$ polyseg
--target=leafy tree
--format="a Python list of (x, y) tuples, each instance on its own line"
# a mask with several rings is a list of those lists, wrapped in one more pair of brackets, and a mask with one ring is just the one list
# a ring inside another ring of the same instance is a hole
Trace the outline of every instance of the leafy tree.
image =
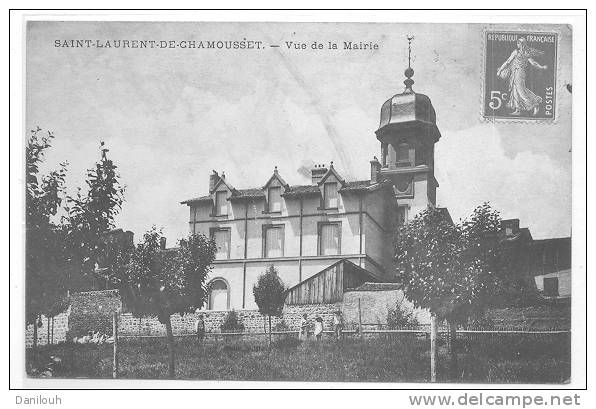
[(67, 163), (61, 163), (59, 169), (53, 170), (45, 175), (40, 175), (40, 166), (44, 160), (45, 153), (50, 147), (54, 136), (50, 131), (45, 135), (41, 135), (41, 129), (37, 127), (28, 138), (26, 146), (26, 275), (25, 281), (26, 293), (25, 299), (26, 307), (26, 324), (34, 324), (34, 338), (33, 347), (37, 348), (37, 328), (41, 321), (41, 314), (52, 317), (63, 311), (67, 307), (66, 298), (66, 281), (63, 272), (64, 259), (63, 236), (63, 229), (53, 221), (61, 208)]
[(503, 273), (502, 262), (502, 249), (498, 236), (501, 220), (498, 213), (486, 203), (475, 209), (471, 217), (455, 225), (441, 209), (429, 208), (418, 214), (413, 220), (399, 228), (396, 237), (396, 258), (406, 297), (418, 307), (428, 309), (440, 318), (458, 322), (462, 321), (486, 307), (495, 290), (500, 288), (500, 277)]
[[(429, 208), (421, 212), (411, 221), (398, 229), (395, 244), (398, 270), (404, 283), (404, 292), (407, 298), (418, 307), (429, 309), (433, 318), (433, 327), (436, 333), (436, 319), (448, 321), (454, 330), (455, 324), (481, 312), (490, 304), (494, 294), (504, 287), (504, 249), (498, 235), (501, 223), (500, 214), (489, 206), (488, 202), (476, 208), (469, 218), (455, 225), (442, 209)], [(452, 358), (455, 363), (455, 355), (452, 349)]]
[(67, 231), (67, 246), (70, 253), (70, 268), (77, 277), (71, 277), (71, 282), (83, 281), (83, 286), (96, 287), (93, 274), (98, 260), (106, 250), (105, 235), (115, 226), (114, 221), (121, 208), (124, 201), (125, 187), (120, 184), (120, 177), (116, 172), (117, 166), (107, 156), (108, 151), (103, 142), (100, 143), (101, 157), (92, 169), (88, 169), (86, 179), (87, 191), (84, 195), (79, 187), (76, 195), (67, 197), (66, 217)]
[(160, 245), (162, 233), (154, 227), (145, 233), (141, 242), (129, 251), (124, 248), (119, 256), (114, 259), (111, 271), (111, 279), (119, 289), (125, 305), (136, 317), (149, 316), (156, 316), (166, 328), (169, 357), (169, 377), (173, 378), (175, 374), (174, 340), (171, 322), (171, 315), (177, 313), (181, 315), (194, 311), (203, 306), (207, 296), (206, 279), (215, 256), (216, 248), (214, 242), (203, 235), (194, 235), (178, 241), (178, 248), (170, 250), (161, 250)]
[(272, 265), (267, 268), (264, 274), (260, 275), (256, 283), (253, 287), (253, 292), (255, 299), (255, 301), (261, 314), (268, 317), (269, 333), (269, 347), (271, 347), (271, 316), (281, 316), (285, 299), (285, 287), (278, 275), (277, 269)]

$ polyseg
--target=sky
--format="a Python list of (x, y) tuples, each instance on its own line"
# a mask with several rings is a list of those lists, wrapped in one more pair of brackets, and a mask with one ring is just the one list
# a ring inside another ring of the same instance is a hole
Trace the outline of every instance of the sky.
[[(505, 218), (519, 218), (521, 227), (528, 227), (535, 239), (571, 235), (571, 95), (564, 86), (571, 83), (571, 29), (567, 26), (523, 26), (524, 30), (546, 29), (560, 32), (557, 93), (558, 118), (555, 123), (492, 122), (482, 119), (483, 29), (520, 29), (510, 25), (334, 23), (56, 22), (28, 22), (26, 45), (26, 129), (38, 127), (54, 132), (55, 139), (42, 170), (47, 171), (68, 160), (67, 185), (71, 193), (84, 184), (85, 171), (100, 157), (99, 144), (104, 141), (126, 187), (125, 202), (116, 225), (134, 232), (137, 238), (153, 225), (162, 227), (170, 245), (188, 233), (188, 208), (178, 202), (208, 193), (208, 179), (212, 169), (225, 172), (228, 181), (236, 188), (262, 187), (277, 166), (282, 177), (290, 184), (310, 183), (301, 170), (315, 163), (331, 163), (348, 180), (368, 179), (371, 157), (380, 155), (380, 145), (375, 136), (382, 102), (402, 91), (408, 51), (406, 35), (415, 35), (412, 45), (413, 89), (430, 97), (437, 115), (437, 124), (442, 136), (435, 148), (435, 175), (438, 181), (437, 206), (447, 207), (455, 221), (468, 215), (478, 205), (488, 200)], [(261, 41), (261, 49), (223, 49), (55, 47), (55, 40), (106, 40), (191, 41)], [(343, 41), (378, 43), (377, 50), (343, 50)], [(286, 47), (289, 42), (307, 44), (305, 50)], [(328, 41), (337, 43), (339, 50), (327, 50)], [(315, 41), (324, 45), (324, 50), (310, 48)]]

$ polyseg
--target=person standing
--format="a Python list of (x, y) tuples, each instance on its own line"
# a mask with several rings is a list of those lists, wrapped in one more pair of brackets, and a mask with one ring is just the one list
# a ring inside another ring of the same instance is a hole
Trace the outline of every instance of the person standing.
[(319, 316), (318, 315), (315, 319), (314, 332), (315, 337), (318, 342), (322, 339), (323, 327), (323, 319)]
[(336, 339), (340, 339), (342, 336), (344, 323), (343, 325), (343, 318), (341, 312), (339, 310), (335, 313), (333, 322), (334, 326), (334, 332)]
[(204, 318), (203, 314), (200, 314), (195, 324), (195, 328), (198, 342), (201, 343), (203, 342), (205, 335), (205, 325)]
[(306, 313), (304, 313), (300, 321), (299, 338), (301, 340), (306, 340), (308, 337), (308, 325), (309, 327), (308, 317)]

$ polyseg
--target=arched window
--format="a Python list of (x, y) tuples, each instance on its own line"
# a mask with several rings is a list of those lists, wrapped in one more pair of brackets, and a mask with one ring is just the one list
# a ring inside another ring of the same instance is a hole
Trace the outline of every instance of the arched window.
[(216, 278), (210, 282), (209, 287), (208, 308), (211, 310), (228, 310), (230, 302), (229, 291), (229, 287), (227, 283), (224, 279), (220, 278)]

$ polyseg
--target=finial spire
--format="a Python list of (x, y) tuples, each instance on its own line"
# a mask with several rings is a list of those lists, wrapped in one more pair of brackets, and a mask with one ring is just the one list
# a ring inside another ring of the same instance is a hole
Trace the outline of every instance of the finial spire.
[(411, 67), (411, 43), (415, 36), (411, 35), (407, 35), (406, 37), (408, 41), (408, 67), (405, 71), (404, 73), (407, 79), (403, 81), (406, 87), (404, 93), (413, 93), (412, 84), (413, 86), (414, 82), (411, 78), (414, 74), (414, 70)]

